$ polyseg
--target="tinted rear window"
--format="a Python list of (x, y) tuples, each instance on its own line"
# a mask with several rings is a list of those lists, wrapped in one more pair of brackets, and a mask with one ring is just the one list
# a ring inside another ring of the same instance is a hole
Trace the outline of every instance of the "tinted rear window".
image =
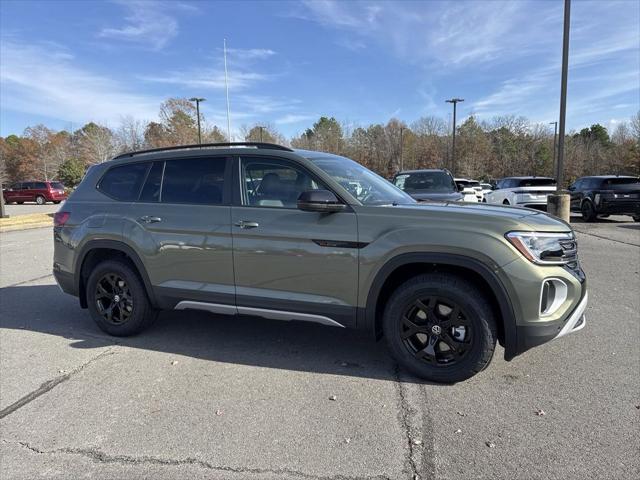
[(166, 203), (183, 203), (217, 205), (222, 204), (226, 160), (222, 158), (199, 158), (197, 159), (186, 159), (166, 161), (161, 196), (161, 202)]
[(451, 176), (444, 172), (415, 172), (417, 173), (403, 174), (399, 175), (395, 178), (394, 182), (396, 186), (406, 191), (421, 191), (444, 192), (450, 192), (456, 189)]
[(102, 178), (97, 188), (107, 195), (119, 201), (133, 201), (137, 199), (148, 168), (150, 163), (135, 163), (111, 168)]
[(148, 175), (143, 188), (139, 201), (144, 202), (158, 202), (160, 197), (160, 192), (164, 162), (155, 162)]
[(517, 186), (522, 187), (550, 186), (555, 186), (557, 182), (553, 179), (543, 178), (534, 178), (532, 179), (520, 179)]
[(604, 180), (602, 184), (603, 188), (614, 189), (624, 189), (629, 187), (636, 188), (640, 187), (640, 178), (613, 178), (611, 179)]

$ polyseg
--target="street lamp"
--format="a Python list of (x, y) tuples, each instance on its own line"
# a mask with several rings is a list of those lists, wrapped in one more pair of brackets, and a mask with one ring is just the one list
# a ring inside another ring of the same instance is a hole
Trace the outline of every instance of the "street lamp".
[(447, 103), (453, 103), (453, 125), (452, 148), (452, 163), (451, 161), (452, 172), (455, 176), (455, 155), (456, 121), (456, 108), (458, 102), (463, 102), (465, 99), (457, 98), (453, 98), (445, 101)]
[(193, 97), (189, 99), (192, 102), (196, 102), (197, 115), (198, 131), (198, 143), (201, 144), (201, 123), (199, 109), (199, 103), (207, 100), (204, 98)]
[(555, 121), (553, 122), (549, 122), (550, 125), (554, 124), (554, 132), (553, 153), (553, 171), (555, 175), (556, 161), (556, 155), (557, 137), (557, 133), (558, 123), (559, 122)]
[(400, 171), (402, 172), (404, 169), (403, 150), (403, 134), (404, 128), (402, 125), (400, 128)]

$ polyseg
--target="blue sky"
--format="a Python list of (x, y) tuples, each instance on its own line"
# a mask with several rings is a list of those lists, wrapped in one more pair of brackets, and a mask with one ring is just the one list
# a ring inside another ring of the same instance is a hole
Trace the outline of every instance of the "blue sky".
[[(116, 128), (123, 115), (149, 121), (157, 118), (160, 102), (169, 97), (206, 96), (203, 112), (209, 124), (226, 125), (222, 47), (223, 37), (228, 41), (232, 130), (244, 125), (268, 122), (288, 136), (301, 132), (321, 115), (333, 116), (348, 123), (364, 125), (395, 117), (409, 123), (423, 115), (448, 116), (451, 107), (443, 101), (455, 95), (466, 99), (459, 107), (459, 119), (473, 113), (482, 119), (505, 114), (523, 115), (535, 122), (550, 122), (558, 116), (563, 6), (561, 1), (421, 1), (407, 2), (311, 1), (305, 2), (233, 1), (4, 1), (0, 2), (0, 135), (20, 134), (26, 126), (42, 123), (54, 129), (77, 128), (90, 119)], [(640, 109), (640, 2), (635, 0), (605, 1), (572, 1), (572, 29), (567, 123), (573, 130), (599, 121), (609, 128), (626, 119)]]

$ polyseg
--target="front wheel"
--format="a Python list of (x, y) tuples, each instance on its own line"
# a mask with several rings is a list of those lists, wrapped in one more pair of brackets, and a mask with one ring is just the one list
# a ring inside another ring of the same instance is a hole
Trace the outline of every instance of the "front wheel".
[(482, 293), (474, 284), (457, 275), (444, 273), (420, 275), (404, 283), (393, 293), (386, 306), (383, 319), (383, 331), (392, 354), (401, 365), (416, 375), (427, 380), (444, 383), (453, 383), (468, 379), (485, 368), (491, 360), (495, 348), (497, 333), (494, 317), (491, 307)]
[(86, 287), (87, 304), (90, 314), (99, 327), (108, 334), (116, 336), (128, 336), (137, 334), (148, 326), (155, 320), (157, 313), (152, 307), (148, 299), (144, 285), (135, 271), (126, 263), (116, 260), (107, 260), (96, 266), (90, 275)]

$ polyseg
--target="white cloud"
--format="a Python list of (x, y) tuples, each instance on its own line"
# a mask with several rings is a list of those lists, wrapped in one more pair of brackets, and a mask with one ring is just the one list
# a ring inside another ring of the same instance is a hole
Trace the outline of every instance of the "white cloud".
[(298, 123), (312, 119), (316, 119), (320, 116), (317, 115), (301, 114), (288, 114), (276, 119), (275, 122), (278, 125), (286, 125)]
[(120, 83), (109, 78), (92, 73), (75, 65), (73, 56), (64, 50), (53, 50), (51, 46), (31, 45), (16, 42), (2, 38), (0, 45), (2, 67), (0, 71), (0, 97), (3, 109), (75, 122), (85, 122), (90, 119), (104, 123), (117, 123), (123, 115), (130, 115), (139, 119), (155, 119), (161, 99), (149, 95), (133, 92)]
[(105, 27), (97, 35), (102, 38), (112, 39), (126, 42), (155, 50), (159, 50), (165, 47), (179, 32), (179, 25), (177, 20), (174, 16), (175, 10), (194, 10), (193, 6), (177, 2), (164, 2), (152, 0), (120, 0), (116, 2), (122, 5), (128, 12), (124, 17), (124, 21), (122, 25), (115, 27)]

